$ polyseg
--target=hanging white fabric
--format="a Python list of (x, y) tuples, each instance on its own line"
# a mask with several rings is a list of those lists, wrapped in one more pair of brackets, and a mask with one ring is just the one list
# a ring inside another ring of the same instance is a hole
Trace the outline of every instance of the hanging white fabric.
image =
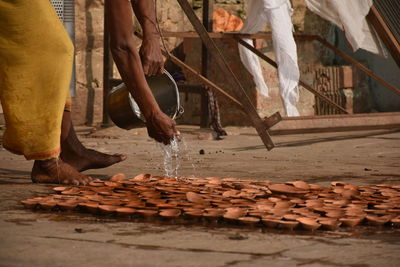
[[(289, 0), (248, 0), (247, 18), (241, 32), (252, 34), (262, 30), (269, 22), (272, 29), (273, 44), (278, 66), (278, 71), (280, 88), (280, 92), (287, 116), (298, 116), (299, 113), (296, 107), (299, 97), (298, 82), (300, 77), (297, 61), (297, 51), (295, 42), (293, 36), (293, 25), (291, 21), (291, 17), (292, 9)], [(258, 57), (253, 53), (241, 45), (239, 45), (239, 51), (241, 59), (244, 65), (253, 76), (254, 81), (260, 92), (263, 96), (268, 96), (268, 88), (265, 83)], [(252, 45), (251, 39), (244, 39), (248, 43)]]
[(374, 2), (370, 0), (306, 0), (307, 7), (313, 12), (333, 23), (345, 32), (346, 38), (352, 46), (353, 52), (360, 48), (364, 49), (373, 53), (386, 57), (386, 52), (382, 43), (374, 30), (369, 25), (366, 19), (366, 17), (373, 3)]

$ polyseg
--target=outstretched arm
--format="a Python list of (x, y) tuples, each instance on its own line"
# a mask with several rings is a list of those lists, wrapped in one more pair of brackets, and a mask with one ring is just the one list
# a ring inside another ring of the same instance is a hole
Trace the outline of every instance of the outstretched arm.
[(154, 0), (131, 0), (132, 7), (138, 20), (142, 27), (143, 33), (143, 39), (141, 47), (139, 51), (140, 56), (142, 61), (143, 67), (145, 74), (150, 76), (155, 75), (162, 74), (163, 72), (164, 61), (161, 53), (160, 44), (160, 36), (157, 27), (157, 23), (156, 18)]
[(133, 36), (133, 32), (132, 9), (128, 0), (106, 0), (105, 4), (108, 20), (108, 27), (110, 34), (110, 44), (112, 55), (123, 80), (131, 94), (137, 103), (145, 118), (149, 136), (168, 145), (170, 139), (177, 133), (174, 121), (161, 111), (146, 81), (139, 54), (136, 50), (135, 42)]

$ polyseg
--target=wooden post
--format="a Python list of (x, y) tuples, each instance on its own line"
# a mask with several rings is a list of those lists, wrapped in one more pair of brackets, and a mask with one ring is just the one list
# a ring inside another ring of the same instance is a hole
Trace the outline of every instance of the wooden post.
[[(203, 25), (208, 32), (212, 32), (212, 19), (214, 0), (203, 0), (203, 11), (202, 13)], [(201, 109), (200, 128), (208, 128), (209, 124), (209, 119), (208, 100), (208, 96), (206, 91), (201, 92)], [(208, 76), (209, 59), (209, 55), (206, 46), (202, 43), (201, 66), (201, 75), (207, 78)]]

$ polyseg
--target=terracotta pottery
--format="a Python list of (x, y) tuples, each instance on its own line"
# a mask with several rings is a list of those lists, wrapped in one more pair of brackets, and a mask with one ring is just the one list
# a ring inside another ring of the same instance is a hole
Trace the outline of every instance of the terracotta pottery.
[(289, 221), (279, 220), (278, 223), (278, 227), (280, 228), (292, 230), (298, 226), (299, 224), (299, 222), (295, 221)]
[(109, 181), (105, 181), (104, 184), (105, 186), (112, 187), (117, 187), (123, 185), (119, 182)]
[(89, 182), (89, 185), (95, 187), (99, 187), (104, 186), (104, 182), (103, 182), (99, 180), (97, 180)]
[(304, 190), (296, 188), (296, 187), (283, 184), (271, 184), (267, 187), (273, 192), (275, 192), (287, 194), (304, 194), (308, 192), (308, 190)]
[(116, 209), (117, 214), (120, 216), (126, 217), (127, 216), (132, 216), (136, 211), (135, 209), (127, 207), (120, 207)]
[(21, 202), (24, 206), (25, 208), (32, 209), (36, 208), (38, 204), (38, 201), (37, 201), (30, 199), (24, 199), (26, 200), (21, 200)]
[(229, 219), (238, 219), (239, 217), (243, 217), (246, 213), (247, 212), (243, 209), (239, 208), (235, 208), (231, 207), (233, 208), (227, 208), (223, 216), (224, 218)]
[(99, 204), (97, 203), (79, 203), (79, 207), (81, 207), (85, 210), (93, 214), (97, 213), (98, 212), (98, 208)]
[(342, 225), (350, 227), (353, 227), (361, 223), (363, 219), (362, 217), (342, 217), (344, 218), (340, 218), (339, 221), (342, 222)]
[(259, 223), (260, 221), (260, 219), (255, 217), (247, 216), (245, 217), (241, 217), (237, 219), (243, 224), (253, 226)]
[(288, 208), (293, 206), (293, 203), (292, 203), (288, 201), (279, 201), (281, 202), (276, 202), (274, 208), (275, 209), (288, 209)]
[(292, 183), (293, 186), (297, 188), (305, 190), (309, 190), (310, 188), (309, 184), (303, 181), (296, 181)]
[(151, 178), (151, 174), (147, 174), (141, 173), (143, 174), (139, 174), (135, 176), (132, 180), (135, 181), (145, 181), (150, 179)]
[(181, 214), (181, 210), (177, 209), (162, 209), (159, 213), (160, 216), (169, 218), (173, 218), (177, 217)]
[(78, 202), (76, 201), (68, 201), (64, 202), (58, 202), (57, 206), (61, 209), (59, 210), (66, 211), (71, 211), (76, 210), (74, 209), (78, 206)]
[(348, 183), (340, 181), (335, 181), (331, 182), (331, 185), (335, 187), (343, 187), (348, 184)]
[(313, 231), (317, 229), (321, 226), (321, 224), (317, 222), (317, 220), (305, 217), (301, 217), (296, 219), (300, 224), (302, 228), (306, 230)]
[(322, 219), (321, 217), (321, 219), (317, 221), (321, 224), (321, 227), (327, 230), (332, 230), (330, 231), (337, 229), (343, 223), (335, 219), (334, 220)]
[(49, 211), (55, 208), (56, 207), (58, 202), (50, 199), (51, 200), (46, 200), (39, 202), (39, 205), (41, 209)]
[(390, 218), (391, 217), (385, 216), (380, 216), (368, 215), (367, 214), (366, 219), (368, 223), (368, 224), (376, 226), (380, 226), (385, 224), (385, 223), (389, 222)]
[(282, 217), (286, 220), (292, 221), (296, 221), (297, 217), (298, 218), (302, 216), (295, 214), (286, 214)]
[(344, 214), (344, 212), (340, 210), (336, 210), (336, 211), (333, 210), (331, 211), (326, 212), (325, 216), (331, 218), (339, 218), (343, 216)]
[(118, 206), (108, 205), (100, 205), (99, 204), (98, 209), (101, 214), (112, 214), (119, 208)]
[(114, 175), (108, 180), (115, 182), (120, 182), (126, 178), (125, 174), (121, 173), (118, 173)]
[(392, 218), (390, 221), (394, 227), (400, 227), (400, 216), (398, 217)]
[(271, 218), (263, 217), (261, 220), (264, 225), (269, 228), (273, 228), (277, 227), (280, 221), (279, 219), (275, 219)]
[(342, 197), (346, 199), (351, 199), (359, 195), (360, 194), (359, 191), (356, 190), (346, 189), (342, 192), (341, 193)]
[(71, 187), (59, 186), (58, 187), (54, 187), (53, 190), (58, 193), (61, 193), (62, 191), (66, 191), (70, 189), (71, 189)]
[(203, 203), (205, 202), (203, 197), (199, 194), (192, 192), (187, 192), (186, 195), (187, 200), (193, 203)]
[(153, 217), (157, 215), (158, 213), (158, 211), (156, 210), (141, 209), (137, 209), (139, 210), (135, 210), (137, 211), (135, 212), (143, 217)]

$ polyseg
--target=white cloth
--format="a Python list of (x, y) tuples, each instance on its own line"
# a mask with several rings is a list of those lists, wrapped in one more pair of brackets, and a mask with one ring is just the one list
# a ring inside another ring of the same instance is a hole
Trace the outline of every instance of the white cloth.
[(361, 48), (371, 52), (382, 56), (386, 56), (386, 53), (382, 43), (374, 30), (369, 25), (366, 19), (366, 15), (368, 14), (373, 2), (372, 0), (306, 0), (307, 7), (313, 12), (336, 25), (345, 32), (346, 38), (352, 46), (353, 52)]
[[(289, 0), (248, 0), (248, 8), (247, 12), (248, 16), (241, 31), (243, 33), (253, 34), (261, 30), (266, 26), (267, 22), (271, 23), (274, 50), (278, 67), (280, 91), (286, 113), (289, 116), (298, 116), (299, 113), (296, 107), (299, 97), (298, 82), (300, 77), (297, 61), (297, 51), (295, 42), (293, 36), (293, 26), (291, 20), (292, 9)], [(241, 59), (244, 65), (253, 76), (254, 81), (263, 96), (268, 96), (268, 88), (265, 83), (258, 57), (253, 53), (241, 45), (239, 45), (239, 51)], [(247, 43), (251, 44), (251, 39), (244, 39)]]

